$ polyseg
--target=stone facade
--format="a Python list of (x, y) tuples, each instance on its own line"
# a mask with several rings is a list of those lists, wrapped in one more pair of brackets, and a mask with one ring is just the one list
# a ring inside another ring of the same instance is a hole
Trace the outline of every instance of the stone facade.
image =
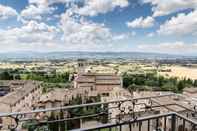
[[(20, 112), (30, 111), (33, 110), (33, 104), (37, 101), (38, 101), (40, 96), (41, 96), (40, 82), (30, 81), (23, 81), (23, 87), (19, 88), (12, 92), (0, 98), (0, 113)], [(6, 125), (7, 126), (12, 123), (13, 123), (13, 120), (9, 118), (3, 118), (1, 121), (5, 128), (7, 129)]]
[(111, 74), (97, 73), (86, 73), (82, 74), (78, 74), (75, 78), (74, 83), (74, 88), (81, 88), (90, 87), (91, 89), (91, 91), (95, 91), (99, 94), (105, 94), (110, 92), (114, 89), (112, 88), (118, 87), (122, 87), (122, 78), (119, 76), (115, 74)]

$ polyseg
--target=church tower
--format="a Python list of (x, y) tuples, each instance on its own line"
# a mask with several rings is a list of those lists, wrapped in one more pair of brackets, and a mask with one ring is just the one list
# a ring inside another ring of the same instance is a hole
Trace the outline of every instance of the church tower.
[(88, 62), (84, 59), (78, 59), (78, 74), (84, 74), (86, 69), (87, 63)]

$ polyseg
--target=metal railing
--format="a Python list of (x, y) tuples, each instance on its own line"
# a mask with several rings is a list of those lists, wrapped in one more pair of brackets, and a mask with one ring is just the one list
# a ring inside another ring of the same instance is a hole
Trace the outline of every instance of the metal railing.
[(91, 128), (87, 128), (72, 130), (75, 131), (84, 131), (99, 130), (106, 129), (110, 131), (114, 130), (123, 131), (127, 130), (128, 131), (195, 131), (197, 130), (196, 125), (197, 127), (197, 122), (189, 119), (181, 115), (174, 112), (169, 112), (171, 113), (167, 113), (149, 116), (145, 117), (141, 117), (134, 120), (133, 119), (131, 120), (118, 123), (108, 124), (103, 124), (103, 125)]
[[(101, 102), (84, 104), (52, 108), (44, 109), (39, 109), (28, 112), (24, 112), (4, 113), (0, 114), (0, 126), (1, 130), (6, 130), (16, 131), (20, 130), (37, 131), (66, 131), (64, 130), (83, 131), (95, 130), (106, 131), (197, 131), (197, 123), (194, 117), (189, 118), (187, 117), (195, 115), (195, 111), (187, 109), (185, 106), (186, 113), (187, 115), (169, 111), (162, 111), (168, 109), (167, 106), (173, 106), (171, 105), (182, 106), (175, 103), (161, 105), (163, 104), (154, 103), (153, 98), (170, 97), (175, 96), (175, 94), (166, 94), (168, 95), (163, 95), (122, 100), (106, 102)], [(188, 113), (192, 114), (193, 115), (188, 115)]]

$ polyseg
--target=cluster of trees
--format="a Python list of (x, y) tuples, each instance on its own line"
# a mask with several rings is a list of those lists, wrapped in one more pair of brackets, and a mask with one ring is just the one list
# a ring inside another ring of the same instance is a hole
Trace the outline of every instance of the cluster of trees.
[(69, 82), (65, 83), (49, 83), (46, 82), (42, 83), (42, 93), (46, 93), (53, 90), (55, 88), (68, 88), (72, 87), (72, 83)]
[(47, 131), (45, 130), (50, 131), (66, 131), (67, 129), (67, 124), (65, 120), (64, 122), (64, 112), (62, 111), (58, 112), (57, 114), (57, 112), (55, 113), (56, 112), (51, 112), (51, 114), (49, 118), (48, 117), (48, 121), (52, 121), (50, 123), (46, 123), (48, 122), (40, 124), (38, 121), (34, 120), (29, 120), (23, 123), (22, 126), (23, 129), (27, 129), (29, 131)]
[(51, 83), (65, 83), (69, 81), (69, 74), (68, 72), (62, 73), (56, 73), (56, 72), (52, 74), (47, 75), (49, 74), (37, 73), (36, 73), (30, 72), (32, 73), (22, 74), (26, 76), (21, 79), (32, 80), (34, 80), (46, 82)]
[[(32, 120), (27, 121), (23, 123), (22, 128), (24, 129), (28, 129), (28, 131), (42, 131), (46, 130), (53, 131), (61, 131), (70, 130), (78, 128), (80, 128), (81, 120), (79, 119), (71, 120), (67, 121), (63, 120), (65, 119), (65, 112), (62, 110), (58, 112), (51, 112), (50, 117), (49, 115), (48, 121), (52, 121), (49, 123), (44, 123), (40, 124), (38, 121)], [(102, 110), (101, 105), (93, 105), (95, 106), (90, 106), (78, 108), (73, 108), (66, 111), (66, 115), (67, 115), (72, 118), (82, 116), (86, 116), (88, 115), (100, 113)], [(101, 98), (99, 95), (94, 97), (88, 97), (86, 98), (79, 95), (68, 102), (70, 103), (67, 105), (74, 105), (85, 104), (95, 102), (99, 102)], [(97, 120), (103, 122), (107, 123), (105, 122), (108, 120), (106, 116), (108, 115), (105, 115), (107, 114), (98, 116)], [(89, 118), (84, 118), (83, 121), (87, 121), (91, 119), (92, 121), (93, 117)], [(96, 120), (96, 117), (95, 118)]]
[[(89, 106), (81, 108), (77, 108), (69, 110), (68, 110), (70, 115), (73, 116), (87, 115), (90, 114), (98, 113), (101, 107), (99, 106), (101, 105), (98, 105), (94, 106)], [(101, 97), (102, 96), (98, 95), (94, 97), (87, 97), (78, 95), (74, 98), (71, 98), (73, 99), (69, 101), (68, 105), (78, 105), (82, 104), (93, 103), (99, 102), (101, 101)]]
[(123, 86), (128, 89), (131, 90), (154, 90), (167, 91), (180, 92), (186, 87), (197, 87), (197, 80), (188, 79), (184, 78), (185, 79), (179, 79), (176, 77), (171, 77), (167, 78), (159, 75), (156, 73), (150, 73), (138, 74), (134, 74), (124, 73), (123, 76)]
[(53, 89), (54, 88), (67, 88), (71, 87), (71, 82), (70, 84), (69, 79), (70, 73), (68, 72), (61, 73), (53, 72), (49, 74), (41, 72), (26, 72), (16, 69), (7, 69), (5, 70), (1, 70), (0, 73), (0, 80), (33, 80), (42, 81), (43, 83), (42, 87), (42, 92), (45, 93)]
[[(95, 105), (78, 108), (75, 108), (68, 110), (70, 117), (75, 118), (73, 117), (86, 116), (96, 114), (101, 114), (95, 117), (88, 117), (83, 119), (83, 121), (96, 120), (102, 123), (107, 123), (108, 121), (108, 115), (105, 115), (109, 112), (106, 112), (107, 110), (104, 111), (104, 108), (107, 108), (108, 105), (106, 104), (102, 105)], [(101, 101), (101, 97), (102, 96), (98, 95), (94, 97), (86, 97), (78, 95), (78, 96), (69, 101), (69, 104), (67, 105), (77, 105), (81, 104), (94, 103), (99, 102)], [(80, 128), (80, 120), (78, 119), (74, 120), (72, 120), (67, 123), (68, 124), (67, 128), (69, 129)]]
[(38, 72), (22, 72), (19, 70), (14, 70), (8, 69), (6, 70), (2, 70), (0, 73), (0, 80), (15, 80), (13, 79), (22, 80), (35, 80), (51, 83), (65, 83), (69, 81), (69, 77), (70, 73), (69, 72), (61, 73), (53, 72), (50, 74)]
[(0, 80), (13, 80), (15, 77), (20, 79), (18, 73), (16, 71), (7, 69), (8, 70), (1, 70), (0, 73)]

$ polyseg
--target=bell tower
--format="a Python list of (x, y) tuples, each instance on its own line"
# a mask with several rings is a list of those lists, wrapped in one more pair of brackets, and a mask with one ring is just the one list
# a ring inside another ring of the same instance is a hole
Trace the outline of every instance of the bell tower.
[(82, 74), (85, 73), (86, 68), (87, 64), (87, 61), (84, 59), (78, 59), (78, 74)]

